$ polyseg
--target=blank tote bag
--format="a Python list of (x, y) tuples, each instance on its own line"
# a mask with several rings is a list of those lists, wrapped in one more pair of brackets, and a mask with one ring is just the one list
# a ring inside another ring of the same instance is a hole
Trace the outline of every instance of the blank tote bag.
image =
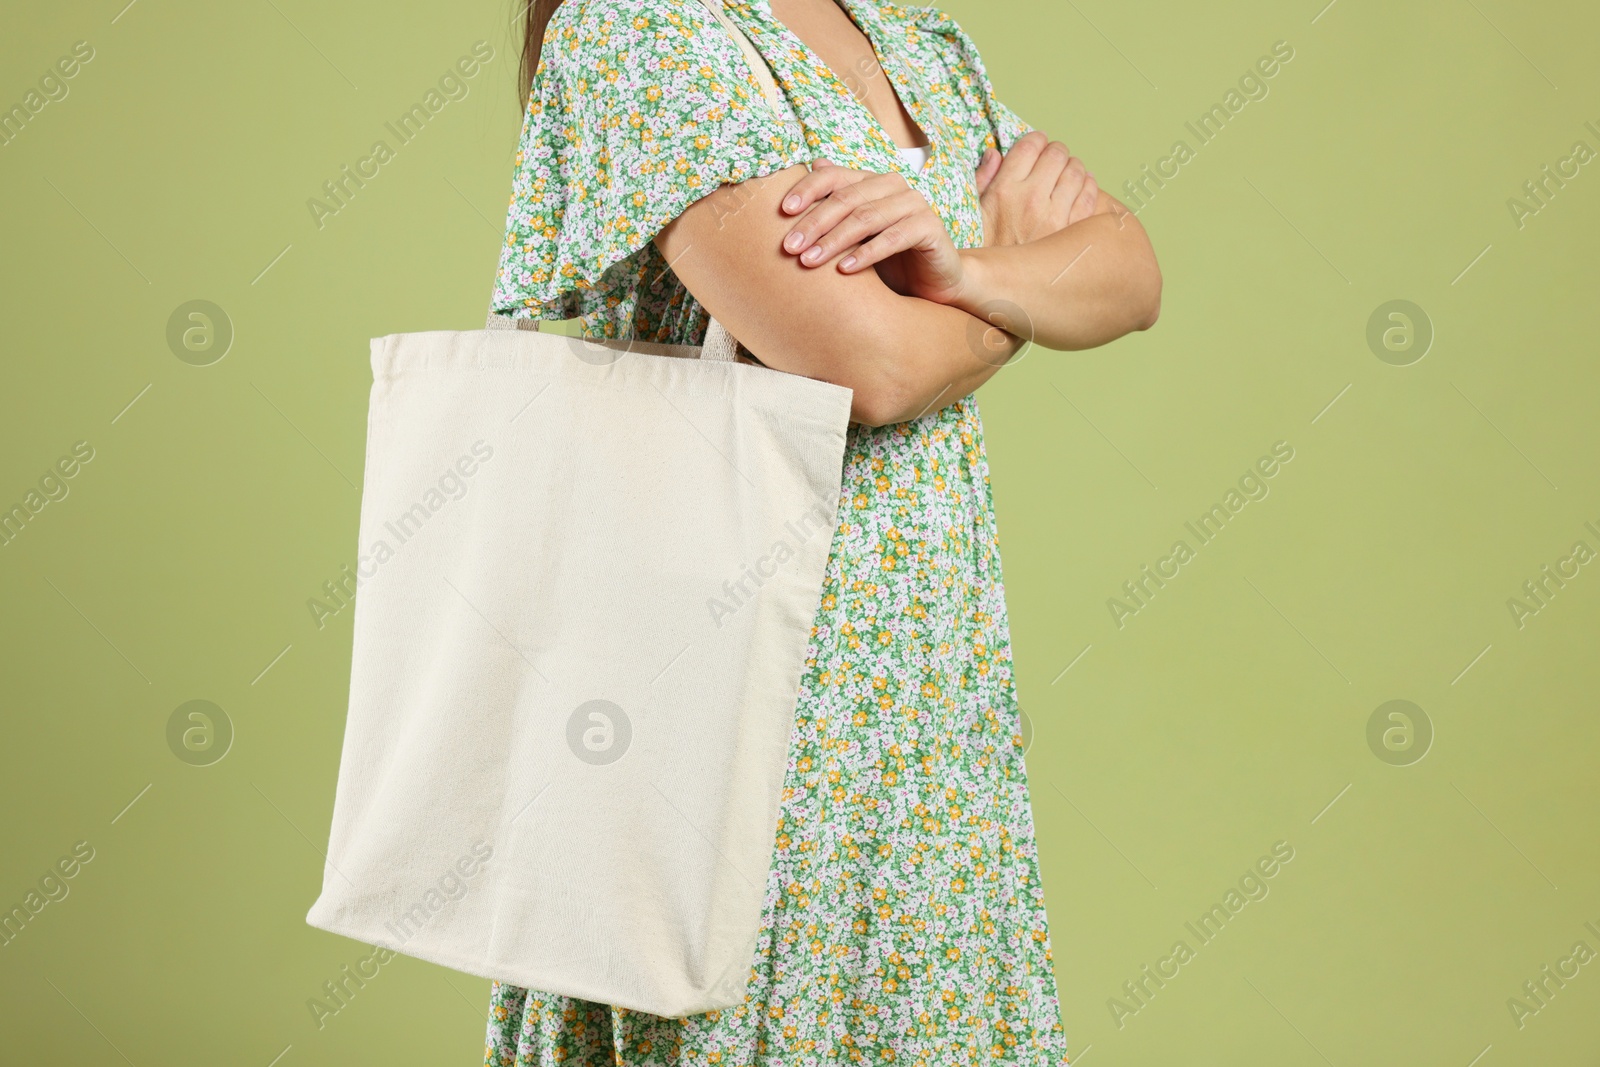
[(570, 338), (521, 329), (403, 334), (374, 340), (350, 701), (322, 892), (307, 916), (310, 925), (482, 977), (669, 1017), (742, 1003), (763, 905), (795, 705), (836, 517), (851, 391), (734, 360), (734, 341), (714, 322), (705, 349)]
[[(351, 695), (322, 892), (307, 916), (310, 925), (487, 978), (667, 1017), (740, 1004), (750, 975), (774, 841), (793, 715), (837, 512), (850, 390), (736, 361), (736, 342), (713, 320), (704, 348), (584, 340), (544, 334), (491, 314), (486, 330), (395, 335), (375, 340), (360, 534)], [(779, 97), (769, 69), (713, 0), (705, 3), (744, 51), (771, 101)]]

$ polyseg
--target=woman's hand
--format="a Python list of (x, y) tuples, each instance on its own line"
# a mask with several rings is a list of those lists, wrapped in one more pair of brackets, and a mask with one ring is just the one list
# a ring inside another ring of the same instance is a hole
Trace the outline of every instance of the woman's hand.
[(1018, 140), (1004, 156), (994, 149), (987, 150), (975, 175), (985, 224), (985, 248), (1027, 244), (1053, 234), (1096, 213), (1099, 202), (1099, 188), (1081, 160), (1072, 156), (1066, 146), (1034, 130)]
[(783, 249), (809, 269), (838, 261), (838, 271), (853, 275), (875, 267), (886, 285), (901, 295), (918, 297), (940, 303), (952, 304), (963, 287), (964, 263), (947, 230), (929, 203), (899, 173), (881, 174), (860, 171), (817, 160), (812, 171), (799, 181), (785, 197), (781, 207), (787, 215), (801, 216), (783, 242)]

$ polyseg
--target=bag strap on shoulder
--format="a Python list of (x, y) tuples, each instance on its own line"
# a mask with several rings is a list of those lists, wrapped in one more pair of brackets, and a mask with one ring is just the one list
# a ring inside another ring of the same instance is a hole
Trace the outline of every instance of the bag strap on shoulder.
[[(706, 9), (733, 39), (744, 55), (753, 75), (765, 94), (767, 102), (777, 115), (781, 115), (784, 97), (769, 65), (746, 34), (726, 15), (724, 0), (700, 0)], [(700, 359), (721, 362), (736, 362), (739, 345), (726, 328), (712, 315)], [(537, 332), (541, 321), (531, 318), (511, 319), (496, 313), (491, 303), (485, 326), (489, 330), (521, 329)]]
[(701, 0), (701, 2), (741, 49), (754, 76), (766, 95), (767, 101), (774, 111), (781, 113), (785, 98), (768, 63), (741, 28), (728, 17), (725, 10), (725, 0)]

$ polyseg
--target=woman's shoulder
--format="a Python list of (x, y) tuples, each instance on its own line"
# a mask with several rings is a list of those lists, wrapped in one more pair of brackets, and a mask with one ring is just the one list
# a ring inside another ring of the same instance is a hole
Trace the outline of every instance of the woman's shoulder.
[(681, 54), (695, 49), (696, 42), (709, 15), (701, 0), (566, 0), (557, 9), (546, 30), (545, 63), (562, 71), (594, 71), (594, 62), (638, 53)]
[(881, 4), (877, 9), (880, 17), (885, 23), (903, 32), (907, 41), (912, 47), (930, 52), (938, 58), (955, 63), (980, 63), (976, 45), (953, 16), (933, 5)]
[(677, 24), (690, 14), (706, 14), (701, 0), (564, 0), (551, 18), (548, 29), (556, 31), (571, 30), (594, 32), (602, 31), (611, 26), (631, 26), (636, 22)]
[(502, 311), (534, 309), (546, 318), (596, 314), (634, 305), (644, 287), (657, 294), (666, 265), (646, 270), (651, 242), (663, 227), (711, 191), (806, 163), (815, 156), (799, 128), (762, 103), (762, 91), (734, 38), (722, 31), (701, 0), (566, 0), (551, 19), (522, 132), (496, 301)]
[(931, 80), (934, 92), (961, 101), (974, 117), (985, 117), (998, 139), (998, 146), (1005, 149), (1030, 128), (1008, 108), (995, 99), (994, 88), (976, 42), (951, 15), (935, 6), (884, 4), (877, 9), (885, 25), (900, 32), (906, 48), (916, 56)]

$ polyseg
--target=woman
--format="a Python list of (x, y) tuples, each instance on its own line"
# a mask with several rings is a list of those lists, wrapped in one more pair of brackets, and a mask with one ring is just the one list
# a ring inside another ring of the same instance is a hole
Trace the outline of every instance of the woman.
[(1060, 145), (1029, 129), (996, 100), (972, 42), (941, 12), (852, 0), (754, 0), (725, 8), (782, 85), (784, 106), (769, 106), (740, 46), (699, 0), (538, 0), (530, 10), (523, 73), (530, 93), (494, 306), (511, 317), (581, 318), (589, 335), (699, 344), (712, 312), (762, 364), (851, 387), (854, 397), (839, 516), (799, 700), (757, 955), (743, 1006), (672, 1020), (498, 983), (493, 987), (485, 1064), (749, 1065), (851, 1062), (924, 1067), (999, 1059), (1028, 1065), (1066, 1062), (1013, 690), (1008, 629), (981, 427), (972, 393), (1030, 339), (1055, 350), (1093, 347), (1156, 321), (1161, 276), (1142, 228)]

